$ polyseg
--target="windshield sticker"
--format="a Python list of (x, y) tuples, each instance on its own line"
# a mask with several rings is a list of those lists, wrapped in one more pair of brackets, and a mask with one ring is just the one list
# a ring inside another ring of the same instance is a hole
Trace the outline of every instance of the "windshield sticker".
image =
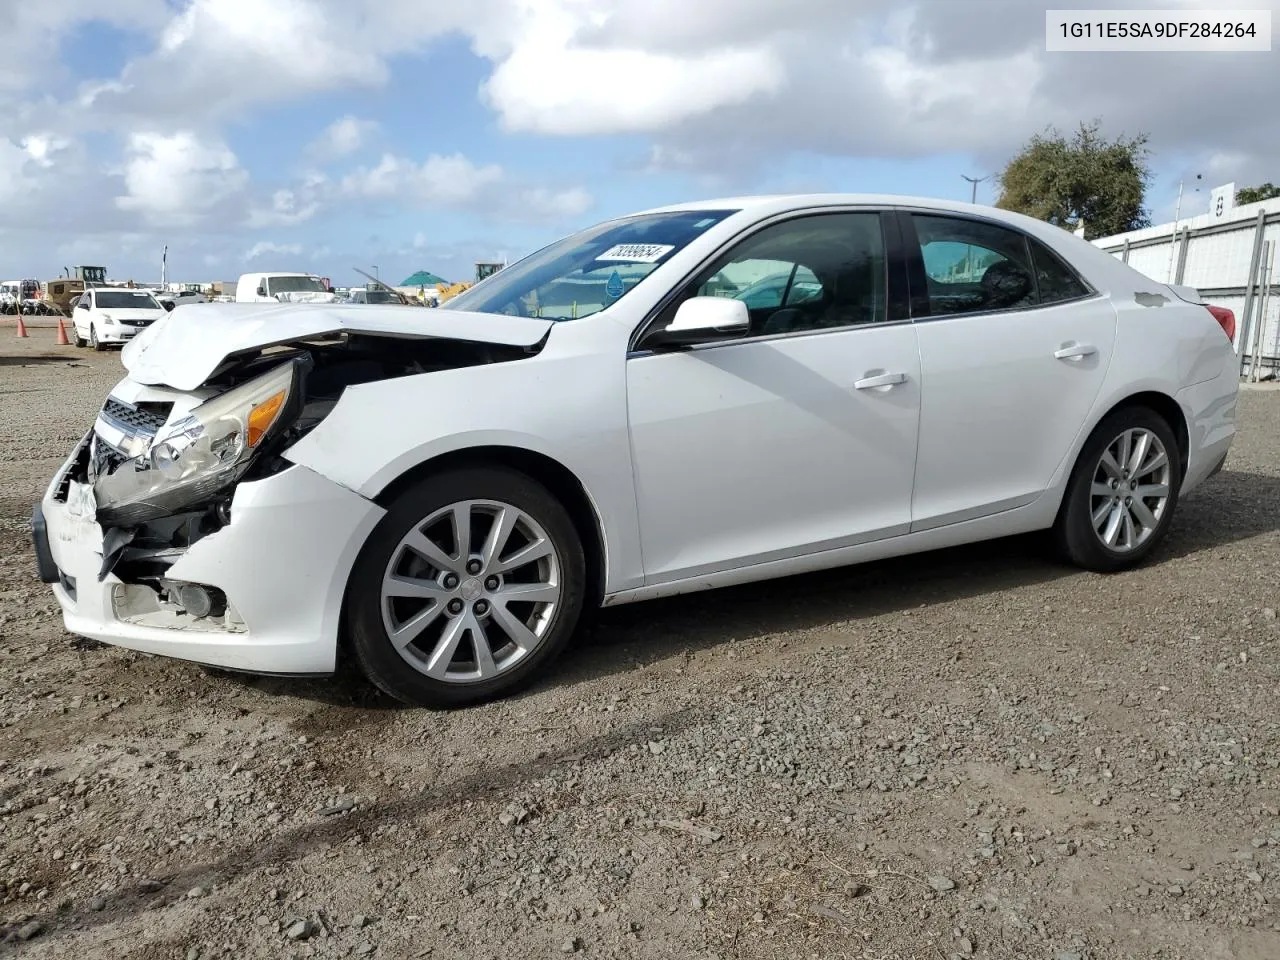
[(606, 283), (605, 291), (607, 298), (615, 300), (621, 297), (624, 292), (624, 285), (620, 275), (615, 269)]
[(658, 244), (617, 244), (596, 257), (596, 261), (622, 261), (640, 263), (653, 263), (674, 249), (674, 245)]
[(715, 218), (706, 218), (697, 222), (693, 225), (694, 229), (703, 229), (716, 222)]

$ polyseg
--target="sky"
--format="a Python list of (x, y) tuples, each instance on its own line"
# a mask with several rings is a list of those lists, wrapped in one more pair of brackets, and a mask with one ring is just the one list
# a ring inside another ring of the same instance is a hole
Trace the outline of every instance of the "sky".
[[(454, 279), (470, 279), (475, 260), (512, 260), (579, 227), (660, 204), (752, 193), (841, 191), (969, 199), (969, 177), (996, 174), (1027, 138), (1051, 125), (1066, 132), (1096, 117), (1107, 136), (1149, 134), (1154, 178), (1147, 200), (1154, 223), (1172, 220), (1179, 180), (1189, 181), (1181, 214), (1204, 213), (1212, 185), (1280, 182), (1280, 0), (1252, 0), (1243, 6), (1273, 10), (1272, 53), (1045, 53), (1045, 3), (1000, 0), (431, 0), (0, 0), (8, 55), (0, 64), (0, 275), (48, 279), (77, 264), (106, 265), (110, 278), (155, 282), (166, 244), (170, 281), (230, 280), (250, 270), (307, 270), (344, 284), (364, 282), (356, 267), (395, 284), (420, 268)], [(1126, 0), (1124, 7), (1231, 8), (1231, 3)], [(978, 202), (995, 202), (994, 179), (978, 185)], [(1107, 7), (1059, 0), (1056, 7)]]

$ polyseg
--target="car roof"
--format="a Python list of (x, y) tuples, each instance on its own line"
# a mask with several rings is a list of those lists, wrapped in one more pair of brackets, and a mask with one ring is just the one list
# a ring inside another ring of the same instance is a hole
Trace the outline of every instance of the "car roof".
[(805, 194), (774, 194), (726, 197), (687, 202), (659, 207), (622, 217), (688, 211), (733, 211), (725, 222), (741, 225), (746, 221), (760, 221), (777, 215), (830, 208), (866, 206), (883, 208), (894, 207), (970, 216), (1004, 224), (1036, 238), (1064, 257), (1099, 290), (1146, 290), (1156, 283), (1093, 244), (1056, 225), (1019, 213), (990, 206), (952, 200), (905, 195), (857, 193), (809, 193)]
[(762, 212), (761, 207), (775, 212), (824, 206), (846, 206), (857, 205), (921, 207), (956, 212), (981, 213), (1003, 219), (1008, 213), (993, 207), (957, 201), (906, 195), (852, 193), (811, 193), (807, 194), (772, 194), (725, 197), (667, 205), (643, 211), (644, 214), (710, 209)]

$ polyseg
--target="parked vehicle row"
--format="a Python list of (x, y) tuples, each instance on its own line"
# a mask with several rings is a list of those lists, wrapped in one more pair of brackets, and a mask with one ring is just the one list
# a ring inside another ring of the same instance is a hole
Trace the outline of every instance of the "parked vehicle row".
[(231, 669), (291, 675), (332, 673), (341, 642), (375, 685), (407, 702), (447, 707), (508, 694), (546, 670), (590, 608), (725, 586), (1025, 532), (1045, 530), (1066, 559), (1088, 570), (1116, 571), (1144, 561), (1165, 537), (1180, 497), (1222, 468), (1235, 432), (1234, 318), (1187, 288), (1157, 283), (1060, 228), (994, 208), (899, 197), (826, 195), (729, 199), (660, 208), (599, 224), (543, 248), (424, 314), (390, 306), (192, 304), (136, 336), (122, 354), (127, 373), (53, 479), (32, 520), (37, 559), (74, 634)]

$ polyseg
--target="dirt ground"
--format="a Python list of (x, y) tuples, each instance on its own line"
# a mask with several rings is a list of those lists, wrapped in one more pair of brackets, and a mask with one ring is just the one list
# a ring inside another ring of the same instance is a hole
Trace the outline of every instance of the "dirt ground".
[(56, 346), (47, 327), (21, 341), (0, 324), (0, 956), (128, 960), (321, 957), (430, 958), (942, 958), (1280, 958), (1280, 736), (1277, 583), (1280, 579), (1280, 391), (1243, 392), (1240, 437), (1224, 472), (1182, 503), (1167, 545), (1144, 569), (1103, 578), (1049, 563), (1034, 540), (1016, 540), (609, 611), (552, 676), (529, 693), (503, 703), (448, 714), (399, 708), (350, 675), (316, 683), (229, 676), (77, 640), (64, 632), (50, 592), (36, 579), (26, 531), (30, 508), (121, 372), (119, 356)]

